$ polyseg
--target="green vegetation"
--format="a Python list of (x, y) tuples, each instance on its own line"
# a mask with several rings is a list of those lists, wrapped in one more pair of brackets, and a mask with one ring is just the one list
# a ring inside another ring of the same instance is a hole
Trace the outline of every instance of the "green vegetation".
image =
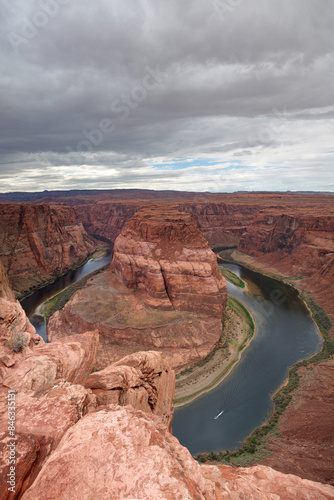
[(271, 453), (266, 449), (266, 444), (269, 438), (279, 434), (278, 427), (279, 418), (292, 400), (293, 392), (298, 388), (300, 377), (298, 371), (300, 367), (304, 367), (312, 369), (312, 365), (328, 358), (334, 354), (334, 344), (330, 337), (329, 333), (332, 327), (331, 322), (323, 308), (320, 307), (309, 294), (302, 293), (301, 297), (307, 304), (324, 340), (321, 351), (307, 360), (300, 361), (289, 369), (288, 383), (284, 386), (273, 396), (274, 408), (273, 412), (266, 424), (258, 428), (250, 435), (241, 448), (233, 452), (226, 451), (205, 453), (198, 454), (195, 459), (202, 463), (209, 460), (242, 466), (248, 466), (261, 461)]
[[(253, 336), (255, 329), (255, 325), (253, 319), (251, 315), (244, 305), (239, 301), (231, 296), (227, 296), (227, 305), (237, 313), (241, 318), (243, 322), (243, 329), (246, 335), (245, 341), (241, 347), (238, 349), (241, 350), (245, 347), (247, 341)], [(175, 376), (177, 380), (179, 378), (183, 375), (189, 374), (193, 372), (194, 368), (203, 366), (212, 359), (217, 350), (225, 347), (226, 339), (224, 333), (224, 327), (223, 332), (219, 340), (217, 347), (203, 360), (187, 368)]]
[(245, 338), (245, 342), (239, 348), (240, 351), (246, 346), (247, 342), (251, 339), (254, 334), (255, 330), (255, 325), (252, 316), (248, 310), (240, 301), (228, 295), (227, 300), (227, 304), (242, 318), (243, 324), (243, 330), (248, 333)]
[(82, 289), (86, 285), (90, 278), (101, 273), (109, 268), (109, 263), (101, 268), (89, 274), (66, 288), (64, 290), (47, 301), (46, 304), (45, 322), (48, 323), (49, 318), (57, 311), (62, 309), (65, 305), (73, 296), (76, 292)]
[(223, 267), (219, 267), (220, 270), (223, 276), (230, 282), (236, 286), (240, 288), (245, 288), (245, 282), (234, 273), (231, 271)]

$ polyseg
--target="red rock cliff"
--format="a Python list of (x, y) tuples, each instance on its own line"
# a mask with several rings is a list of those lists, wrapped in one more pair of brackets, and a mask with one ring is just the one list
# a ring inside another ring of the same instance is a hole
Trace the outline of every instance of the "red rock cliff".
[(260, 214), (246, 231), (239, 244), (238, 250), (248, 255), (260, 257), (262, 262), (267, 262), (286, 273), (296, 276), (310, 276), (327, 264), (334, 252), (334, 215), (326, 215), (280, 214), (274, 212), (270, 214)]
[(115, 243), (114, 254), (111, 264), (111, 271), (129, 288), (140, 287), (146, 291), (152, 304), (161, 309), (186, 311), (213, 316), (222, 317), (226, 299), (226, 283), (217, 265), (216, 257), (209, 247), (207, 242), (188, 214), (179, 212), (176, 208), (152, 207), (145, 207), (135, 214), (126, 225)]
[(316, 301), (327, 311), (333, 322), (334, 318), (334, 303), (332, 299), (334, 291), (334, 215), (328, 210), (323, 210), (324, 214), (320, 213), (313, 215), (300, 210), (293, 214), (281, 214), (274, 211), (270, 214), (260, 214), (247, 230), (240, 241), (238, 248), (238, 254), (234, 255), (237, 260), (245, 260), (245, 255), (250, 257), (249, 264), (266, 270), (270, 273), (303, 278), (294, 282), (294, 285), (303, 290), (312, 292)]
[(0, 203), (0, 258), (8, 274), (13, 289), (16, 295), (21, 295), (68, 270), (85, 259), (96, 247), (96, 241), (88, 235), (81, 222), (74, 208), (58, 206), (39, 205), (12, 203)]
[(43, 342), (41, 338), (35, 334), (35, 329), (29, 321), (22, 307), (15, 297), (9, 283), (8, 277), (0, 260), (0, 343), (1, 341), (0, 351), (2, 348), (2, 344), (6, 342), (17, 335), (21, 335), (26, 345), (33, 344), (36, 342)]
[(83, 205), (78, 205), (77, 210), (81, 220), (83, 223), (85, 228), (89, 233), (103, 236), (114, 242), (115, 240), (128, 220), (138, 211), (141, 205), (139, 201), (138, 203), (129, 201), (121, 202), (100, 202), (95, 204)]

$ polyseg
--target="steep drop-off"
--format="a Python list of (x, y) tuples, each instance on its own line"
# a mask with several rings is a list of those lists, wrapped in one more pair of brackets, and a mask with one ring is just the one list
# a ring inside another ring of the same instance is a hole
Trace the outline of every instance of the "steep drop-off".
[(334, 302), (332, 298), (334, 291), (334, 217), (332, 213), (317, 214), (303, 213), (300, 209), (297, 213), (280, 214), (277, 210), (269, 214), (260, 214), (244, 234), (233, 257), (270, 273), (301, 278), (293, 284), (303, 290), (311, 292), (318, 303), (325, 308), (333, 321), (334, 319)]
[[(152, 197), (166, 198), (158, 202), (167, 206), (171, 204), (178, 206), (179, 210), (190, 213), (198, 227), (211, 246), (237, 246), (242, 235), (260, 212), (264, 214), (275, 211), (279, 214), (304, 213), (307, 206), (307, 214), (334, 214), (334, 207), (333, 196), (327, 195), (322, 195), (275, 193), (240, 193), (224, 194), (200, 193), (194, 198), (193, 193), (187, 193), (193, 197), (186, 197), (184, 193), (175, 194), (174, 199), (171, 193), (167, 200), (167, 193), (152, 192)], [(144, 192), (140, 191), (133, 193), (132, 200), (122, 192), (118, 194), (67, 198), (61, 202), (76, 206), (84, 225), (88, 232), (102, 235), (114, 241), (126, 223), (139, 208), (158, 203), (148, 199)], [(50, 198), (49, 202), (60, 203), (60, 199)]]
[(226, 283), (218, 269), (215, 256), (188, 214), (180, 213), (176, 208), (156, 206), (143, 208), (129, 221), (116, 241), (110, 271), (103, 273), (89, 281), (86, 287), (77, 293), (65, 307), (50, 318), (48, 325), (48, 338), (52, 340), (98, 327), (100, 335), (100, 346), (97, 359), (97, 368), (102, 368), (126, 355), (139, 350), (159, 349), (174, 368), (178, 370), (202, 360), (215, 348), (222, 334), (222, 319), (227, 293)]
[(39, 205), (12, 203), (0, 203), (0, 258), (8, 274), (11, 285), (16, 295), (21, 296), (51, 279), (70, 269), (84, 260), (96, 249), (97, 242), (87, 234), (74, 208), (57, 206)]

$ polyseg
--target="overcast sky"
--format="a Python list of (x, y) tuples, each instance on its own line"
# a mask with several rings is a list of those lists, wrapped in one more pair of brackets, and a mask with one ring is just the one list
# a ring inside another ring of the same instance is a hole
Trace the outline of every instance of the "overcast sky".
[(102, 188), (143, 188), (203, 191), (268, 190), (334, 190), (334, 0), (10, 0), (0, 0), (0, 29), (1, 43), (0, 66), (1, 116), (0, 153), (0, 191), (41, 191), (45, 189)]

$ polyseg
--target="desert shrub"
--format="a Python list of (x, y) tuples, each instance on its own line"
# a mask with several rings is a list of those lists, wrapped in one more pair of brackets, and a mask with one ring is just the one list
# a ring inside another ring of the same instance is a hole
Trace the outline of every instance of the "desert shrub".
[(12, 334), (10, 338), (7, 342), (6, 345), (14, 352), (18, 352), (22, 351), (24, 347), (26, 347), (28, 343), (26, 335), (22, 332), (16, 332)]

